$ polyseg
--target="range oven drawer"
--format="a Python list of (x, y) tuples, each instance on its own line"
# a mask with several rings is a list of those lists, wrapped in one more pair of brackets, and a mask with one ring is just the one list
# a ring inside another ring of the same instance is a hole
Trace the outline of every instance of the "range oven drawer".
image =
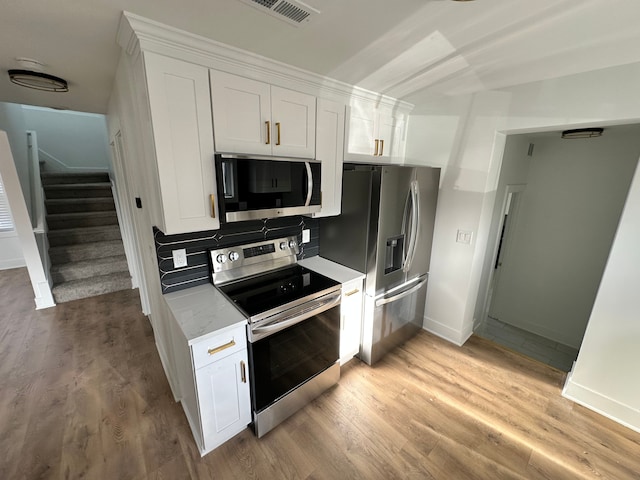
[(192, 351), (194, 368), (198, 369), (229, 355), (246, 349), (246, 326), (242, 324), (232, 329), (207, 339), (203, 340), (192, 346)]

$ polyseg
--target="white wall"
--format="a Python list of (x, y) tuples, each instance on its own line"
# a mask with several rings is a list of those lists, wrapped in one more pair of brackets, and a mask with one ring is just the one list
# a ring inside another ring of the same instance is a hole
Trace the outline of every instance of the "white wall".
[(30, 172), (27, 139), (27, 129), (25, 120), (21, 105), (9, 103), (0, 102), (0, 130), (5, 131), (8, 137), (23, 195), (30, 215), (32, 211), (31, 198), (31, 191)]
[(606, 415), (640, 432), (640, 386), (637, 369), (640, 364), (640, 297), (639, 293), (640, 279), (640, 249), (637, 244), (640, 233), (640, 169), (637, 169), (595, 302), (579, 355), (565, 387), (565, 396)]
[[(531, 161), (528, 152), (530, 140), (526, 135), (509, 135), (506, 140), (504, 151), (504, 158), (500, 172), (499, 181), (496, 190), (495, 201), (491, 215), (492, 221), (489, 232), (487, 237), (488, 241), (479, 288), (479, 297), (474, 315), (474, 326), (477, 326), (485, 320), (485, 315), (488, 308), (488, 303), (491, 299), (490, 284), (499, 244), (498, 235), (502, 225), (503, 214), (506, 206), (507, 185), (526, 185)], [(482, 300), (487, 299), (487, 304)]]
[[(438, 222), (432, 257), (432, 272), (427, 300), (425, 328), (458, 343), (462, 343), (472, 331), (480, 290), (482, 270), (485, 260), (497, 185), (504, 147), (505, 133), (560, 130), (568, 126), (637, 123), (640, 118), (640, 63), (523, 85), (498, 92), (485, 92), (475, 95), (458, 146), (459, 154), (453, 154), (447, 170), (461, 170), (460, 181), (442, 182), (437, 216)], [(580, 354), (575, 367), (584, 388), (596, 393), (601, 404), (595, 405), (593, 398), (578, 394), (581, 402), (601, 411), (612, 411), (614, 407), (602, 399), (626, 402), (624, 412), (616, 411), (614, 416), (622, 422), (623, 412), (628, 423), (640, 429), (640, 383), (636, 382), (636, 365), (640, 364), (640, 350), (624, 341), (605, 355), (592, 348)], [(616, 310), (612, 310), (603, 329), (611, 332), (608, 337), (622, 338), (626, 336), (638, 339), (637, 327), (630, 327), (628, 318), (620, 315), (619, 310), (640, 312), (640, 295), (629, 295)], [(408, 151), (420, 151), (427, 158), (431, 147), (416, 130), (410, 133)], [(621, 219), (619, 230), (638, 229), (640, 214), (635, 208)], [(455, 244), (455, 230), (466, 226), (475, 233), (471, 246)], [(600, 290), (614, 288), (614, 279), (625, 275), (616, 263), (603, 278)], [(617, 245), (617, 238), (613, 246), (619, 256), (637, 260), (638, 253), (628, 244)], [(608, 381), (581, 366), (600, 362), (599, 371), (609, 371)], [(635, 181), (628, 197), (638, 202), (640, 182)], [(591, 343), (589, 327), (583, 340), (586, 345)], [(591, 317), (590, 322), (604, 322), (604, 317)], [(451, 113), (456, 115), (455, 103), (452, 99)]]
[(46, 153), (40, 155), (40, 159), (46, 161), (46, 170), (51, 171), (80, 170), (87, 170), (108, 171), (110, 164), (110, 155), (105, 116), (101, 115), (81, 112), (61, 111), (39, 107), (23, 106), (24, 117), (27, 129), (36, 131), (39, 149)]
[[(572, 347), (579, 349), (635, 168), (640, 156), (640, 127), (622, 129), (613, 127), (600, 138), (563, 140), (559, 134), (534, 139), (535, 147), (526, 181), (527, 186), (522, 195), (517, 221), (511, 231), (509, 250), (503, 258), (499, 281), (495, 287), (491, 315), (504, 322)], [(508, 165), (510, 159), (506, 155), (502, 165)]]
[[(26, 205), (29, 212), (31, 212), (29, 170), (26, 130), (24, 119), (20, 105), (0, 102), (0, 130), (6, 131), (14, 156), (15, 164), (22, 192), (27, 192), (26, 199)], [(17, 232), (0, 232), (0, 269), (7, 269), (25, 266), (25, 262)]]

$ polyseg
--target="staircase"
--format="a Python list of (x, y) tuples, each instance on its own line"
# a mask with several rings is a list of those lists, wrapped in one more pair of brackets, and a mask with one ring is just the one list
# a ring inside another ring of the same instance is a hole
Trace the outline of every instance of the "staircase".
[(45, 194), (46, 218), (48, 228), (49, 254), (51, 262), (52, 290), (55, 301), (60, 303), (131, 288), (131, 280), (125, 255), (113, 199), (108, 173), (42, 173), (41, 178)]

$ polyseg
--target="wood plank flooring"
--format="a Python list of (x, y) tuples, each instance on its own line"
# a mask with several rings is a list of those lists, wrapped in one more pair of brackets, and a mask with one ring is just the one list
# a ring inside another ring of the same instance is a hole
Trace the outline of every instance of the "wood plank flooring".
[(462, 349), (423, 332), (371, 368), (355, 360), (343, 368), (340, 383), (259, 441), (248, 429), (205, 457), (200, 458), (181, 407), (173, 401), (154, 343), (152, 330), (141, 312), (136, 290), (130, 290), (67, 303), (52, 309), (33, 311), (33, 295), (25, 269), (0, 271), (0, 479), (74, 478), (97, 479), (455, 479), (640, 479), (640, 435), (559, 396), (566, 374), (474, 336)]

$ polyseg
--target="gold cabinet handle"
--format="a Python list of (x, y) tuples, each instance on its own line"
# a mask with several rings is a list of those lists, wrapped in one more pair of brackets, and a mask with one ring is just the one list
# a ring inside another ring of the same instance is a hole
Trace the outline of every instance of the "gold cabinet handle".
[(384, 146), (384, 141), (382, 138), (380, 141), (380, 151), (379, 156), (383, 156)]
[(281, 143), (281, 124), (280, 122), (276, 122), (277, 134), (277, 138), (276, 145), (280, 145)]
[(266, 129), (266, 144), (270, 144), (270, 139), (271, 135), (270, 128), (270, 121), (265, 121)]
[(208, 350), (208, 353), (210, 356), (220, 352), (228, 348), (230, 348), (236, 345), (236, 343), (234, 339), (231, 340), (231, 341), (223, 345)]
[(345, 296), (351, 296), (359, 292), (359, 289), (357, 288), (349, 292), (345, 293)]
[(240, 362), (241, 372), (241, 379), (242, 383), (246, 383), (246, 379), (245, 362), (243, 361)]
[(374, 156), (378, 156), (379, 142), (379, 140), (377, 139), (375, 139), (375, 147)]
[(214, 194), (210, 194), (210, 200), (211, 212), (211, 216), (212, 218), (216, 218), (215, 201), (215, 196)]

